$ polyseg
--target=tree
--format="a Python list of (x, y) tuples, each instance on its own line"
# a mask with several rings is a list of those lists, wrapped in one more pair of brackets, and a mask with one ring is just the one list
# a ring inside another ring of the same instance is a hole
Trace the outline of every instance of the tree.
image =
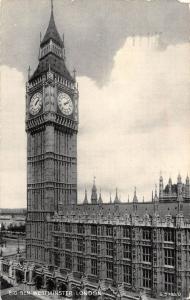
[(4, 223), (1, 223), (1, 231), (5, 231), (6, 229)]

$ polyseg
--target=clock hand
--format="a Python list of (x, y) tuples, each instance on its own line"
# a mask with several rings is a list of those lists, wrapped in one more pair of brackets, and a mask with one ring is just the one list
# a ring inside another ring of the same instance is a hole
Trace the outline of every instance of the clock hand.
[(68, 101), (63, 104), (65, 105), (69, 103), (70, 102)]
[(39, 100), (39, 98), (36, 102), (35, 106), (38, 104)]

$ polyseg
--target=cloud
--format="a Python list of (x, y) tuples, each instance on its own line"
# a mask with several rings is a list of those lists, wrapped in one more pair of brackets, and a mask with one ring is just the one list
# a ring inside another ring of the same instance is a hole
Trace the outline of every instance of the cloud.
[(177, 0), (181, 3), (190, 4), (190, 0)]
[[(190, 169), (189, 153), (190, 149), (189, 132), (190, 122), (189, 85), (190, 71), (188, 67), (190, 58), (190, 47), (188, 43), (169, 47), (162, 51), (157, 51), (157, 36), (146, 39), (134, 39), (128, 38), (122, 48), (118, 50), (114, 58), (114, 64), (108, 84), (100, 89), (95, 82), (86, 76), (78, 77), (80, 96), (80, 122), (78, 142), (78, 169), (79, 201), (83, 201), (83, 192), (86, 185), (89, 197), (93, 176), (96, 175), (98, 188), (102, 187), (102, 194), (104, 201), (109, 199), (109, 191), (113, 193), (117, 185), (122, 200), (126, 200), (129, 193), (132, 198), (134, 186), (136, 186), (140, 200), (144, 194), (146, 200), (150, 200), (151, 190), (158, 178), (161, 169), (165, 178), (170, 175), (175, 179), (179, 170), (184, 177)], [(1, 199), (3, 207), (21, 207), (26, 206), (26, 135), (24, 130), (25, 106), (25, 85), (22, 73), (13, 68), (2, 66), (1, 71), (1, 94), (2, 98), (1, 111)]]
[(0, 150), (1, 155), (0, 162), (1, 166), (0, 177), (1, 177), (0, 184), (0, 193), (1, 205), (4, 207), (21, 207), (26, 206), (26, 139), (24, 126), (25, 118), (25, 93), (23, 75), (15, 69), (7, 66), (2, 66), (0, 71), (1, 73), (1, 152)]
[[(190, 36), (189, 13), (188, 5), (181, 4), (176, 0), (171, 1), (165, 0), (153, 0), (149, 2), (141, 0), (137, 0), (119, 1), (115, 0), (103, 1), (98, 0), (90, 1), (55, 1), (54, 5), (55, 19), (58, 31), (62, 34), (64, 31), (67, 63), (71, 70), (76, 69), (79, 76), (87, 76), (96, 81), (102, 87), (109, 79), (110, 73), (113, 67), (113, 58), (118, 50), (123, 46), (127, 37), (134, 35), (146, 36), (154, 34), (156, 32), (162, 32), (160, 39), (160, 43), (163, 49), (170, 45), (180, 44), (188, 41)], [(39, 49), (40, 30), (44, 36), (48, 25), (50, 13), (50, 1), (40, 0), (2, 0), (1, 42), (2, 45), (1, 54), (3, 64), (15, 67), (25, 75), (29, 64), (33, 72), (37, 64), (37, 56)], [(22, 39), (16, 39), (14, 38), (22, 33)], [(11, 41), (14, 41), (14, 47), (10, 47)]]
[[(177, 0), (178, 2), (186, 4), (190, 4), (190, 0)], [(145, 0), (149, 2), (153, 1), (155, 0)]]
[[(179, 2), (185, 4), (189, 4), (189, 8), (190, 6), (190, 0), (176, 0)], [(155, 0), (145, 0), (149, 2), (153, 1)]]
[(159, 52), (156, 46), (157, 37), (134, 40), (128, 38), (125, 44), (117, 53), (114, 58), (114, 64), (109, 83), (100, 90), (93, 81), (86, 77), (79, 77), (80, 97), (80, 120), (79, 143), (79, 184), (90, 188), (93, 175), (97, 175), (97, 185), (102, 187), (102, 192), (107, 191), (104, 195), (108, 198), (108, 191), (113, 191), (115, 187), (119, 187), (122, 198), (126, 200), (127, 194), (131, 194), (134, 186), (137, 186), (141, 197), (145, 194), (146, 199), (150, 201), (151, 189), (158, 178), (160, 169), (164, 175), (176, 177), (179, 170), (186, 174), (190, 167), (189, 153), (190, 145), (188, 129), (190, 125), (189, 83), (190, 73), (188, 66), (190, 61), (189, 57), (190, 49), (189, 43), (171, 47)]

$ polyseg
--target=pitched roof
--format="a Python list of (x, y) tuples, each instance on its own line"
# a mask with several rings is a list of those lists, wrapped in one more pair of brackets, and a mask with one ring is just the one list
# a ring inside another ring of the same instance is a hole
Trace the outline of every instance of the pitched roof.
[(50, 53), (42, 59), (40, 61), (37, 68), (32, 76), (29, 81), (31, 81), (38, 77), (39, 76), (45, 74), (49, 70), (49, 66), (50, 67), (52, 71), (62, 76), (66, 79), (71, 81), (74, 82), (74, 80), (67, 69), (67, 68), (63, 59), (59, 58), (52, 53)]
[(64, 46), (56, 27), (54, 19), (53, 9), (51, 12), (51, 14), (49, 24), (44, 37), (41, 43), (41, 47), (42, 46), (45, 44), (51, 39), (57, 44), (62, 47)]
[[(127, 214), (133, 214), (133, 203), (123, 202), (117, 203), (119, 204), (114, 203), (110, 204), (111, 203), (105, 203), (101, 205), (101, 209), (98, 204), (81, 204), (70, 206), (64, 206), (64, 210), (59, 212), (60, 215), (71, 214), (71, 211), (76, 213), (76, 217), (80, 216), (85, 213), (89, 216), (96, 216), (100, 213), (101, 215), (105, 216), (111, 215), (112, 219), (114, 215), (118, 215), (121, 217)], [(157, 206), (157, 212), (161, 218), (165, 217), (168, 213), (169, 214), (174, 217), (178, 214), (178, 206), (177, 202), (167, 203), (162, 203), (158, 202)], [(149, 214), (150, 216), (154, 216), (154, 202), (138, 202), (137, 205), (137, 212), (136, 212), (139, 217), (143, 217), (145, 214)], [(190, 220), (190, 207), (189, 203), (184, 203), (183, 201), (183, 206), (182, 210), (184, 215), (184, 218)]]

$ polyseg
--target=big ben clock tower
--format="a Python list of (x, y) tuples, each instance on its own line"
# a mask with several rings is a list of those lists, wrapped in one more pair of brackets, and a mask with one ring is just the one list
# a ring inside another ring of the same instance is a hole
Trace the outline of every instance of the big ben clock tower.
[(52, 216), (66, 205), (77, 203), (77, 141), (78, 119), (78, 91), (75, 80), (75, 76), (71, 76), (65, 65), (64, 42), (60, 37), (55, 24), (52, 4), (49, 24), (45, 35), (40, 44), (38, 66), (32, 76), (29, 75), (26, 90), (26, 121), (27, 143), (27, 260), (44, 262), (47, 261), (46, 252), (48, 245), (48, 239), (50, 228), (48, 227), (47, 218)]

